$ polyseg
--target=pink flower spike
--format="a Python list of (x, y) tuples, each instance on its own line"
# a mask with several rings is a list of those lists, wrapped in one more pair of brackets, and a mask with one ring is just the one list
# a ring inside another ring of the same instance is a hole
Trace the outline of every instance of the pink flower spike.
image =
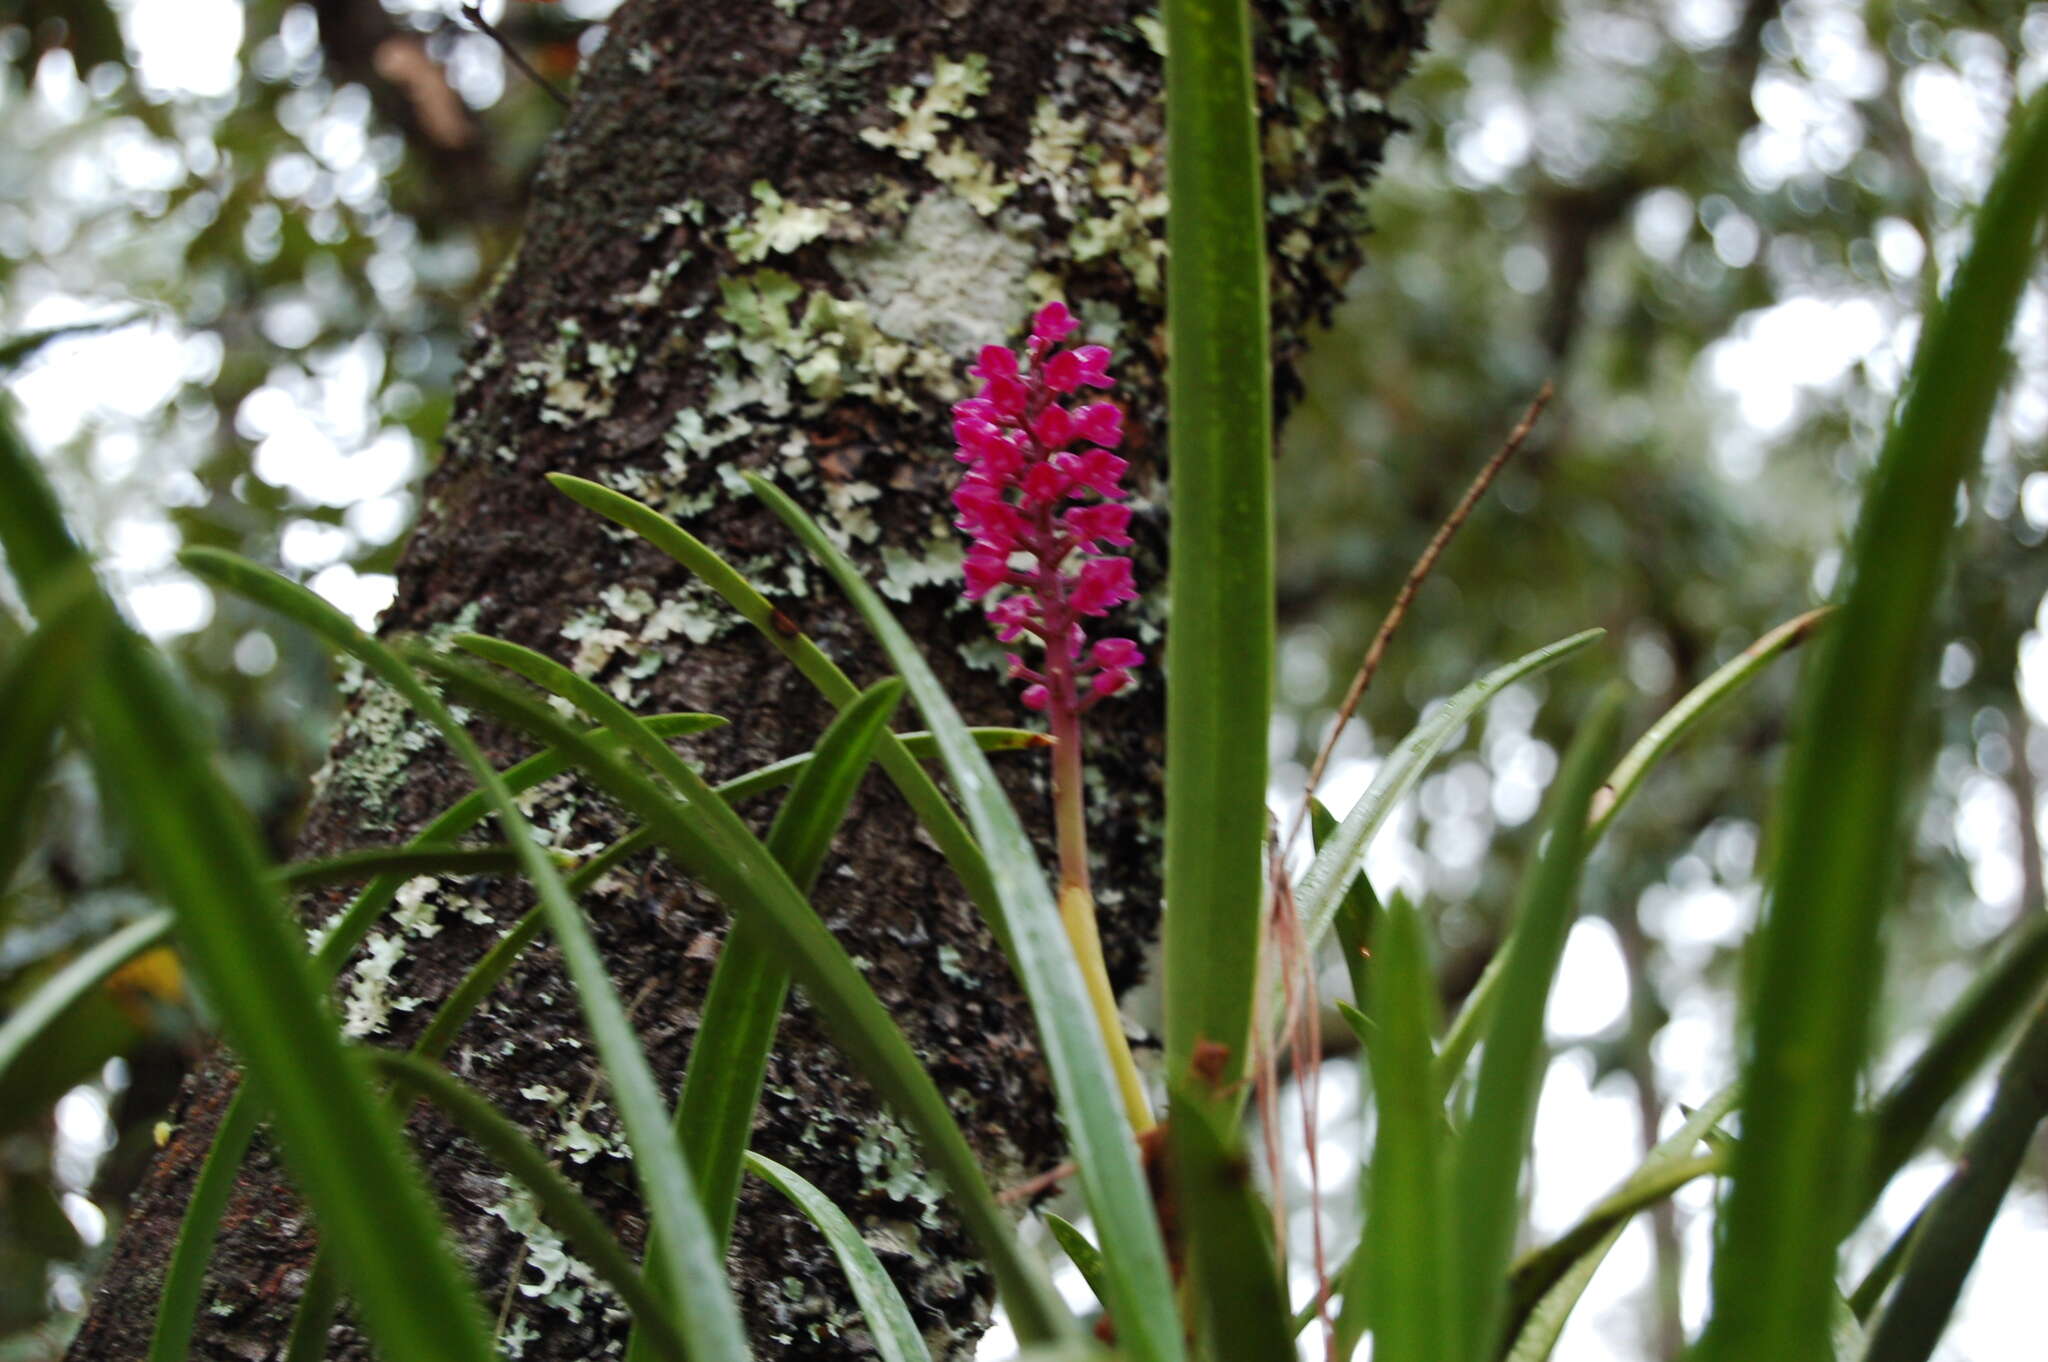
[(1078, 323), (1064, 303), (1058, 300), (1053, 300), (1044, 305), (1034, 318), (1031, 340), (1043, 348), (1058, 344), (1076, 329)]
[(1100, 346), (1059, 347), (1079, 326), (1067, 306), (1053, 300), (1037, 312), (1028, 344), (1022, 351), (984, 346), (971, 372), (981, 385), (977, 396), (956, 403), (951, 414), (958, 457), (969, 469), (953, 493), (957, 526), (973, 538), (963, 564), (964, 596), (983, 602), (993, 630), (1007, 644), (1031, 634), (1043, 650), (1036, 670), (1017, 653), (1007, 657), (1011, 677), (1027, 684), (1021, 699), (1031, 709), (1046, 711), (1056, 731), (1103, 698), (1127, 689), (1144, 656), (1130, 639), (1104, 639), (1091, 646), (1087, 621), (1137, 597), (1131, 561), (1106, 552), (1130, 545), (1132, 513), (1122, 481), (1129, 464), (1111, 451), (1123, 438), (1123, 412), (1112, 400), (1067, 407), (1061, 398), (1086, 387), (1109, 387), (1110, 350)]

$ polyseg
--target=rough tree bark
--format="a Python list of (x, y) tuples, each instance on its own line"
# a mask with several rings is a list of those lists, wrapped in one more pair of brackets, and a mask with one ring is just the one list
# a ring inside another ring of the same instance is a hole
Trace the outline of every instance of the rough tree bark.
[[(627, 0), (536, 180), (525, 244), (486, 308), (385, 632), (479, 628), (557, 653), (644, 711), (710, 709), (733, 721), (690, 749), (720, 777), (808, 747), (829, 716), (810, 689), (664, 559), (549, 493), (540, 474), (567, 469), (661, 504), (738, 563), (858, 679), (878, 674), (877, 655), (787, 534), (731, 489), (735, 469), (766, 473), (815, 508), (894, 598), (973, 720), (1005, 721), (1018, 713), (978, 613), (957, 601), (947, 410), (977, 344), (1016, 340), (1031, 306), (1056, 293), (1073, 301), (1092, 338), (1116, 346), (1142, 510), (1141, 580), (1155, 584), (1139, 633), (1156, 641), (1163, 623), (1162, 72), (1156, 16), (1131, 0), (1051, 0), (1037, 7), (839, 0), (706, 4)], [(1000, 955), (891, 790), (871, 781), (821, 885), (820, 907), (931, 1064), (999, 1186), (1047, 1169), (1062, 1153), (1028, 1016)], [(1381, 102), (1418, 50), (1429, 5), (1421, 0), (1269, 0), (1259, 6), (1278, 366), (1284, 396), (1305, 328), (1327, 310), (1359, 257), (1364, 185), (1395, 125)], [(989, 1285), (906, 1139), (847, 1070), (799, 998), (786, 1016), (755, 1143), (819, 1183), (867, 1229), (942, 1358), (968, 1357), (987, 1317)], [(449, 1063), (528, 1125), (636, 1244), (642, 1230), (612, 1118), (553, 952), (537, 947), (460, 1038)], [(465, 1254), (501, 1318), (504, 1353), (534, 1362), (603, 1357), (622, 1334), (605, 1301), (467, 1143), (417, 1113), (411, 1129)], [(607, 881), (587, 905), (661, 1074), (679, 1075), (725, 921), (720, 907), (655, 860)], [(306, 856), (403, 837), (465, 789), (442, 746), (379, 687), (356, 687), (301, 843)], [(1112, 974), (1127, 986), (1155, 929), (1161, 679), (1155, 666), (1136, 695), (1098, 711), (1097, 856)], [(194, 1355), (245, 1360), (275, 1356), (314, 1245), (314, 1229), (259, 1143), (226, 1219)], [(184, 1198), (236, 1074), (224, 1055), (194, 1075), (71, 1356), (85, 1362), (139, 1357)], [(445, 880), (421, 885), (395, 963), (357, 964), (340, 991), (357, 1032), (399, 1045), (528, 899), (516, 884)], [(869, 1349), (819, 1238), (757, 1187), (748, 1188), (731, 1267), (764, 1357), (857, 1357)], [(563, 847), (587, 847), (619, 829), (601, 801), (564, 781), (534, 799), (534, 820)], [(1023, 808), (1043, 807), (1042, 780), (1027, 757), (1006, 767)], [(330, 1355), (368, 1355), (344, 1318)]]

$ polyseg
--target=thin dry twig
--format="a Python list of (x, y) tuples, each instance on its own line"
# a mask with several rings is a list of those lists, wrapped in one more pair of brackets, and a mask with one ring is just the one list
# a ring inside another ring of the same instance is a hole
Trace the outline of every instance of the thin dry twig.
[(473, 3), (463, 3), (459, 10), (467, 21), (496, 44), (510, 63), (565, 110), (570, 107), (570, 99), (538, 71), (526, 59), (501, 32), (486, 19), (479, 6)]
[(1390, 639), (1402, 623), (1415, 596), (1447, 546), (1510, 458), (1519, 450), (1554, 394), (1554, 384), (1546, 379), (1506, 441), (1479, 472), (1416, 561), (1377, 630), (1338, 710), (1336, 721), (1311, 766), (1301, 807), (1297, 810), (1285, 841), (1291, 843), (1298, 834), (1308, 808), (1337, 744), (1380, 665)]

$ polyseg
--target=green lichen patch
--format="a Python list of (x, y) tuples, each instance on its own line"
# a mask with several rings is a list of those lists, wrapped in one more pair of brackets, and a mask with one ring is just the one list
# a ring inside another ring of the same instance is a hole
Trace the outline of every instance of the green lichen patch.
[(765, 76), (759, 86), (806, 119), (819, 119), (838, 109), (854, 106), (863, 101), (867, 90), (866, 74), (896, 50), (896, 41), (888, 36), (871, 38), (852, 27), (843, 28), (836, 50), (821, 44), (807, 47), (799, 54), (794, 68)]

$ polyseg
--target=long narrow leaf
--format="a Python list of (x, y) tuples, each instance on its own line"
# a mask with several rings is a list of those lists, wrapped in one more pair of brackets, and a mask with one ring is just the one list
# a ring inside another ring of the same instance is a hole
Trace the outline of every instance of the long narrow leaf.
[(1536, 1103), (1549, 1055), (1544, 1039), (1545, 1007), (1577, 905), (1577, 878), (1587, 846), (1587, 808), (1611, 757), (1621, 718), (1620, 698), (1611, 688), (1595, 705), (1566, 756), (1552, 796), (1537, 865), (1525, 877), (1514, 910), (1500, 992), (1486, 1036), (1469, 1120), (1459, 1139), (1451, 1178), (1453, 1202), (1457, 1210), (1460, 1301), (1445, 1324), (1462, 1343), (1443, 1355), (1473, 1362), (1492, 1356), (1506, 1305), (1503, 1284), (1520, 1212), (1518, 1185), (1532, 1135)]
[(1441, 749), (1500, 692), (1516, 682), (1539, 674), (1599, 640), (1605, 631), (1592, 628), (1541, 648), (1487, 674), (1451, 697), (1429, 714), (1395, 747), (1377, 771), (1372, 784), (1320, 850), (1296, 889), (1296, 903), (1302, 918), (1305, 946), (1313, 951), (1329, 930), (1346, 891), (1362, 868), (1371, 841), (1402, 796), (1412, 788)]
[[(693, 1043), (674, 1120), (675, 1134), (694, 1170), (710, 1227), (721, 1247), (729, 1241), (747, 1148), (774, 1038), (791, 978), (772, 930), (750, 916), (734, 920), (718, 959)], [(832, 840), (871, 761), (876, 743), (901, 700), (903, 685), (894, 679), (877, 683), (844, 709), (827, 731), (772, 825), (765, 845), (801, 895), (810, 894)], [(642, 1362), (637, 1332), (628, 1345), (627, 1362)], [(664, 1250), (658, 1238), (648, 1246), (649, 1261)]]
[[(393, 1120), (378, 1105), (367, 1077), (345, 1051), (321, 984), (272, 887), (254, 827), (214, 768), (199, 724), (154, 651), (129, 629), (115, 628), (81, 697), (101, 792), (128, 831), (139, 861), (174, 910), (185, 957), (207, 989), (233, 1044), (274, 1104), (284, 1159), (326, 1233), (342, 1244), (367, 1331), (388, 1354), (427, 1362), (481, 1362), (492, 1355), (480, 1313)], [(12, 571), (33, 609), (62, 577), (84, 562), (34, 459), (4, 419), (0, 421), (0, 535)]]
[(412, 1055), (364, 1047), (362, 1057), (401, 1092), (426, 1099), (443, 1112), (500, 1167), (531, 1193), (542, 1215), (617, 1293), (635, 1318), (636, 1330), (652, 1336), (660, 1354), (678, 1362), (687, 1357), (673, 1309), (655, 1294), (614, 1234), (579, 1192), (552, 1165), (518, 1125), (500, 1113), (488, 1099), (431, 1061)]
[(1272, 697), (1276, 622), (1271, 444), (1272, 398), (1261, 158), (1252, 76), (1250, 9), (1244, 0), (1165, 0), (1168, 168), (1168, 368), (1171, 519), (1168, 592), (1173, 608), (1167, 643), (1166, 847), (1163, 990), (1167, 1073), (1182, 1076), (1199, 1041), (1222, 1046), (1221, 1086), (1228, 1088), (1244, 1072), (1257, 986), (1265, 869), (1267, 744), (1262, 736)]
[(2002, 1071), (1990, 1107), (1962, 1147), (1953, 1173), (1927, 1208), (1911, 1240), (1895, 1288), (1869, 1332), (1865, 1362), (1925, 1362), (1941, 1337), (1994, 1219), (2041, 1123), (2048, 1118), (2048, 1005), (2036, 1012)]
[(1804, 613), (1770, 630), (1690, 690), (1629, 748), (1594, 798), (1592, 839), (1596, 844), (1622, 806), (1635, 794), (1652, 769), (1706, 718), (1752, 682), (1778, 657), (1798, 647), (1815, 633), (1833, 610), (1828, 606)]
[(1419, 916), (1398, 894), (1386, 909), (1373, 1007), (1375, 1042), (1369, 1049), (1378, 1121), (1368, 1185), (1370, 1192), (1363, 1243), (1341, 1279), (1346, 1288), (1337, 1327), (1338, 1361), (1350, 1358), (1368, 1324), (1374, 1333), (1374, 1362), (1435, 1362), (1453, 1356), (1446, 1345), (1451, 1331), (1454, 1220), (1446, 1200), (1447, 1151), (1442, 1106), (1430, 1081), (1431, 1038), (1436, 1012), (1435, 985)]
[(929, 1362), (930, 1352), (893, 1280), (853, 1223), (820, 1190), (792, 1170), (758, 1154), (746, 1154), (746, 1168), (768, 1182), (792, 1202), (821, 1231), (846, 1274), (869, 1328), (869, 1334), (883, 1362)]
[(54, 760), (60, 728), (74, 711), (88, 669), (95, 665), (113, 622), (82, 563), (74, 571), (52, 583), (43, 596), (40, 627), (16, 647), (0, 669), (0, 803), (0, 891), (6, 890), (29, 846), (32, 804)]
[(1042, 1212), (1041, 1219), (1056, 1242), (1100, 1303), (1107, 1295), (1107, 1281), (1101, 1252), (1078, 1227), (1054, 1213)]
[(672, 856), (734, 910), (774, 925), (794, 975), (830, 1027), (832, 1037), (920, 1137), (924, 1152), (951, 1191), (964, 1223), (980, 1242), (1020, 1337), (1057, 1337), (1072, 1326), (1038, 1263), (1024, 1254), (943, 1098), (863, 976), (755, 836), (687, 765), (658, 743), (646, 747), (634, 717), (598, 688), (537, 654), (520, 657), (522, 668), (562, 688), (564, 695), (604, 716), (689, 801), (688, 813), (660, 785), (564, 725), (556, 715), (497, 680), (453, 659), (422, 652), (419, 660), (472, 702), (567, 754), (611, 796), (644, 819)]
[(434, 875), (472, 876), (511, 873), (520, 868), (517, 853), (509, 846), (456, 847), (415, 845), (390, 849), (378, 848), (342, 853), (331, 857), (279, 866), (275, 873), (280, 882), (294, 890), (362, 880), (381, 875), (412, 877)]
[(1975, 237), (1944, 300), (1928, 317), (1845, 564), (1846, 594), (1805, 678), (1799, 724), (1772, 830), (1767, 902), (1753, 948), (1746, 1048), (1744, 1137), (1736, 1155), (1715, 1264), (1714, 1311), (1702, 1345), (1707, 1362), (1816, 1356), (1828, 1346), (1837, 1247), (1860, 1193), (1854, 1104), (1880, 972), (1879, 920), (1894, 884), (1901, 850), (1910, 736), (1925, 726), (1923, 695), (1932, 667), (1932, 612), (1954, 534), (1956, 497), (1973, 474), (2006, 365), (2004, 337), (2035, 257), (2040, 218), (2048, 208), (2048, 91), (2018, 109), (2001, 167), (1976, 217)]
[(1173, 1304), (1166, 1255), (1102, 1038), (1033, 847), (980, 749), (973, 743), (948, 696), (903, 629), (858, 571), (799, 507), (771, 485), (750, 476), (749, 485), (827, 567), (874, 633), (905, 682), (935, 739), (993, 876), (1000, 909), (994, 923), (1034, 1009), (1066, 1132), (1075, 1150), (1081, 1184), (1103, 1244), (1110, 1280), (1109, 1306), (1124, 1351), (1140, 1362), (1174, 1362), (1184, 1353), (1180, 1325)]
[[(1831, 606), (1800, 614), (1769, 631), (1689, 691), (1628, 749), (1596, 794), (1590, 812), (1589, 845), (1597, 846), (1620, 812), (1641, 789), (1651, 771), (1698, 726), (1761, 675), (1770, 662), (1799, 646), (1814, 634), (1832, 612)], [(1489, 1012), (1499, 981), (1500, 957), (1496, 954), (1466, 998), (1440, 1048), (1437, 1067), (1439, 1089), (1446, 1092), (1459, 1076)]]
[(4, 1078), (42, 1035), (44, 1030), (126, 964), (169, 937), (175, 919), (172, 911), (160, 910), (135, 921), (88, 948), (46, 979), (0, 1023), (0, 1078)]
[[(183, 1362), (187, 1356), (206, 1271), (229, 1190), (263, 1113), (246, 1082), (233, 1096), (205, 1156), (166, 1266), (149, 1353), (149, 1362)], [(385, 873), (364, 888), (324, 936), (314, 960), (323, 978), (332, 978), (410, 876)], [(486, 981), (474, 970), (437, 1014), (421, 1044), (421, 1053), (435, 1054), (538, 928), (542, 908), (535, 908), (515, 931), (526, 936), (512, 951), (494, 950), (484, 962), (498, 969)], [(432, 820), (408, 845), (416, 847), (458, 836), (485, 816), (485, 801), (481, 792), (471, 792)], [(544, 752), (507, 768), (502, 778), (515, 795), (561, 773), (567, 762), (558, 753)], [(649, 725), (669, 737), (697, 732), (724, 722), (709, 715), (681, 714), (650, 717)], [(190, 565), (204, 573), (208, 560), (196, 554)], [(318, 1312), (316, 1302), (301, 1309), (301, 1316)], [(597, 866), (593, 861), (579, 875), (587, 874)]]
[[(1167, 1127), (1174, 1205), (1187, 1247), (1189, 1299), (1195, 1304), (1207, 1357), (1242, 1362), (1295, 1362), (1286, 1291), (1272, 1239), (1270, 1210), (1259, 1197), (1233, 1103), (1208, 1094), (1181, 1093), (1176, 1082), (1169, 1085), (1173, 1116)], [(1189, 1082), (1207, 1082), (1206, 1078), (1191, 1075)]]
[(2048, 919), (2038, 917), (2024, 924), (1993, 965), (1982, 973), (1936, 1026), (1933, 1038), (1872, 1108), (1868, 1118), (1870, 1156), (1861, 1198), (1852, 1218), (1861, 1219), (1889, 1181), (1920, 1146), (1942, 1110), (1978, 1070), (2048, 984)]
[[(259, 599), (357, 658), (439, 730), (454, 752), (468, 765), (543, 907), (614, 1096), (653, 1225), (673, 1246), (657, 1288), (677, 1302), (693, 1362), (721, 1362), (749, 1355), (737, 1307), (712, 1244), (692, 1179), (679, 1149), (668, 1135), (668, 1111), (594, 940), (550, 856), (536, 838), (501, 777), (443, 701), (392, 650), (365, 634), (331, 605), (304, 588), (225, 555), (207, 555), (213, 575), (236, 578), (239, 593)], [(650, 740), (671, 758), (674, 754), (650, 734)]]
[[(859, 690), (841, 669), (820, 651), (808, 635), (711, 549), (658, 511), (601, 485), (564, 474), (550, 474), (549, 482), (566, 496), (634, 532), (684, 566), (719, 594), (837, 708), (851, 703)], [(884, 738), (877, 758), (960, 879), (969, 896), (988, 914), (995, 913), (996, 899), (986, 860), (956, 813), (929, 776), (893, 736)]]
[(1515, 1341), (1508, 1355), (1515, 1362), (1542, 1362), (1554, 1347), (1572, 1308), (1636, 1211), (1668, 1194), (1694, 1177), (1723, 1170), (1727, 1151), (1719, 1147), (1702, 1156), (1694, 1154), (1698, 1146), (1737, 1105), (1738, 1089), (1730, 1084), (1692, 1112), (1676, 1131), (1657, 1144), (1618, 1189), (1551, 1244), (1527, 1254), (1515, 1263), (1510, 1280), (1511, 1307), (1508, 1333)]

